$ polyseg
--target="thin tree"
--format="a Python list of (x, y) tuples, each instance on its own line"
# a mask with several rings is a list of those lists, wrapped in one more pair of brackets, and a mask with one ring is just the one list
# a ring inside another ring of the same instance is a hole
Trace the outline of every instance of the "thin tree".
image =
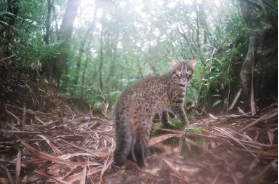
[(69, 46), (67, 43), (71, 37), (73, 31), (73, 27), (74, 21), (76, 17), (78, 8), (80, 4), (80, 0), (68, 0), (60, 29), (58, 35), (58, 40), (63, 41), (63, 43), (60, 48), (61, 49), (57, 52), (61, 52), (52, 60), (52, 72), (54, 79), (56, 79), (59, 87), (59, 81), (64, 70), (67, 59), (68, 54), (65, 50), (69, 48)]

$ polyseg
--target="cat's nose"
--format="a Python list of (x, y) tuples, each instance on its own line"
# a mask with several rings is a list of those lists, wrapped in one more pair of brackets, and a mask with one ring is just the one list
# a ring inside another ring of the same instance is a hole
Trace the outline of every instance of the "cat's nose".
[(187, 81), (186, 80), (186, 78), (182, 78), (183, 82)]

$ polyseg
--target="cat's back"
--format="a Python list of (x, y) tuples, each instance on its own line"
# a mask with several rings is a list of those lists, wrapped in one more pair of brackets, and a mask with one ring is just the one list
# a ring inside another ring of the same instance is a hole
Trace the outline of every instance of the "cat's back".
[(123, 91), (120, 95), (115, 105), (115, 109), (116, 109), (120, 106), (124, 106), (124, 105), (128, 106), (145, 101), (152, 100), (150, 99), (155, 98), (163, 95), (163, 93), (166, 93), (168, 85), (169, 80), (169, 76), (170, 75), (166, 74), (164, 75), (144, 78), (132, 84)]

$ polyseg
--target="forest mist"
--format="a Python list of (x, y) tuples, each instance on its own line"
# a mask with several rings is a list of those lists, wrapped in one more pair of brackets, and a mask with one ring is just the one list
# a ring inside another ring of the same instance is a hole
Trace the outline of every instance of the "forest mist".
[[(33, 1), (5, 0), (0, 3), (1, 49), (0, 55), (3, 64), (11, 62), (21, 67), (37, 70), (38, 75), (46, 76), (45, 80), (55, 85), (59, 91), (65, 94), (79, 98), (99, 108), (106, 103), (111, 108), (121, 91), (137, 80), (149, 76), (160, 75), (170, 70), (171, 58), (186, 61), (197, 59), (198, 65), (193, 79), (188, 89), (187, 98), (187, 106), (192, 104), (209, 109), (219, 106), (223, 109), (228, 109), (237, 93), (242, 89), (242, 102), (247, 110), (254, 111), (257, 105), (266, 104), (277, 98), (277, 56), (278, 33), (277, 14), (278, 1), (218, 0), (183, 1), (145, 0), (138, 1), (108, 0), (51, 0)], [(253, 81), (254, 85), (251, 90), (251, 70), (255, 71)], [(254, 55), (250, 58), (249, 51), (253, 51)], [(274, 85), (270, 85), (271, 78)], [(251, 65), (253, 59), (253, 70)], [(263, 97), (261, 92), (265, 92)]]

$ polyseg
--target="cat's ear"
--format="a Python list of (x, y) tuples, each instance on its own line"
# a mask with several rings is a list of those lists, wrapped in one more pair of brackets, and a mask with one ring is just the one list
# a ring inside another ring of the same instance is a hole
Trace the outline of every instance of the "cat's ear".
[(194, 59), (192, 60), (188, 63), (188, 67), (189, 65), (193, 71), (194, 70), (197, 63), (197, 61), (198, 60)]
[(172, 68), (175, 68), (180, 64), (178, 60), (174, 59), (172, 61)]

